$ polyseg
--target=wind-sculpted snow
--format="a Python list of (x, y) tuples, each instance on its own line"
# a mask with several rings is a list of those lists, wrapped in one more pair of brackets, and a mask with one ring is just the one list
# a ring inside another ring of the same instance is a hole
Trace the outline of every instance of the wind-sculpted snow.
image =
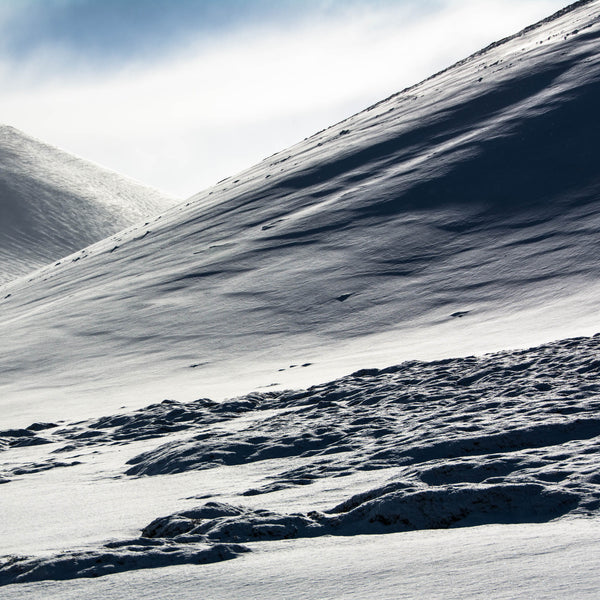
[[(589, 338), (574, 338), (526, 350), (430, 362), (413, 361), (385, 369), (365, 369), (338, 380), (299, 391), (257, 393), (220, 403), (204, 399), (184, 404), (168, 400), (131, 413), (70, 424), (36, 423), (25, 429), (0, 432), (6, 450), (25, 452), (37, 445), (52, 444), (51, 458), (41, 462), (16, 464), (4, 473), (5, 484), (54, 468), (76, 467), (93, 459), (98, 450), (166, 438), (168, 442), (130, 458), (124, 472), (130, 476), (154, 476), (256, 464), (263, 474), (262, 486), (237, 490), (237, 504), (216, 500), (160, 518), (144, 526), (139, 539), (111, 542), (99, 549), (71, 551), (52, 557), (6, 558), (0, 567), (0, 583), (93, 576), (124, 570), (229, 558), (244, 550), (230, 544), (331, 535), (357, 535), (502, 523), (544, 522), (566, 515), (595, 516), (600, 509), (600, 335)], [(352, 494), (328, 509), (287, 512), (268, 508), (272, 493), (314, 484), (325, 478), (350, 478), (366, 471), (374, 474), (370, 479), (382, 483)], [(383, 483), (375, 472), (386, 469)], [(259, 504), (244, 505), (251, 498)]]
[(52, 579), (59, 580), (87, 577), (96, 577), (136, 569), (154, 568), (184, 564), (205, 564), (232, 559), (249, 549), (235, 544), (193, 545), (182, 546), (165, 542), (140, 539), (106, 544), (104, 548), (94, 551), (67, 552), (47, 558), (32, 558), (17, 556), (8, 557), (0, 562), (0, 586), (16, 583), (22, 583)]
[(173, 205), (174, 201), (156, 191), (28, 137), (12, 127), (0, 126), (0, 284), (37, 269), (109, 236), (137, 221), (154, 215)]
[(5, 473), (7, 477), (78, 464), (67, 456), (90, 446), (112, 445), (176, 435), (175, 439), (129, 459), (125, 474), (132, 476), (170, 474), (286, 458), (302, 459), (300, 463), (269, 477), (262, 487), (240, 490), (246, 497), (311, 483), (322, 478), (347, 476), (360, 471), (399, 467), (416, 488), (461, 483), (481, 483), (490, 480), (523, 484), (548, 484), (580, 494), (582, 511), (598, 507), (597, 470), (595, 465), (600, 453), (600, 336), (561, 341), (524, 351), (498, 353), (426, 363), (415, 361), (384, 369), (362, 370), (344, 378), (301, 391), (258, 393), (220, 403), (204, 399), (188, 403), (165, 401), (137, 411), (74, 424), (34, 423), (28, 429), (0, 431), (0, 441), (7, 449), (54, 443), (52, 453), (66, 458), (33, 463)]
[[(538, 447), (597, 435), (600, 381), (600, 336), (560, 341), (523, 351), (511, 351), (431, 362), (412, 361), (383, 369), (364, 369), (333, 382), (317, 385), (302, 391), (263, 392), (219, 402), (204, 398), (184, 404), (170, 399), (127, 414), (119, 414), (73, 424), (35, 423), (23, 429), (0, 431), (0, 443), (12, 448), (69, 441), (55, 453), (97, 444), (125, 444), (131, 441), (162, 437), (172, 433), (196, 432), (193, 437), (166, 444), (130, 460), (129, 474), (142, 475), (177, 472), (223, 464), (236, 464), (278, 456), (315, 456), (364, 449), (364, 440), (371, 439), (374, 463), (385, 460), (387, 438), (404, 443), (394, 454), (395, 459), (448, 455), (468, 447), (475, 455), (479, 449)], [(216, 427), (239, 419), (233, 446), (231, 431)]]
[(534, 489), (551, 489), (577, 501), (578, 509), (585, 513), (595, 512), (600, 505), (600, 473), (597, 466), (600, 455), (600, 337), (566, 340), (526, 351), (508, 352), (427, 363), (413, 362), (382, 370), (364, 370), (334, 382), (303, 391), (265, 394), (259, 404), (254, 395), (255, 411), (280, 408), (278, 413), (253, 420), (232, 432), (206, 429), (202, 424), (192, 437), (167, 443), (128, 460), (127, 475), (156, 475), (290, 457), (301, 458), (303, 463), (269, 478), (262, 488), (244, 490), (247, 496), (267, 493), (293, 486), (310, 484), (321, 478), (347, 476), (360, 471), (398, 467), (409, 492), (420, 493), (432, 486), (499, 483)]
[[(439, 74), (321, 132), (196, 196), (152, 221), (99, 243), (58, 266), (49, 266), (30, 281), (12, 283), (0, 294), (0, 336), (11, 352), (0, 356), (0, 397), (28, 409), (32, 417), (53, 421), (82, 402), (114, 412), (121, 404), (138, 407), (177, 391), (180, 399), (191, 399), (200, 385), (222, 397), (273, 384), (299, 386), (332, 379), (352, 369), (393, 364), (409, 358), (433, 358), (531, 345), (595, 331), (599, 276), (600, 178), (597, 165), (597, 109), (600, 99), (600, 2), (581, 3), (555, 18), (473, 56)], [(30, 405), (36, 398), (49, 413), (35, 415)]]
[(165, 400), (129, 414), (119, 414), (73, 424), (35, 423), (23, 429), (12, 429), (0, 431), (0, 448), (12, 448), (48, 444), (66, 439), (70, 441), (69, 445), (58, 448), (53, 452), (64, 452), (76, 448), (99, 444), (125, 444), (129, 442), (155, 438), (197, 427), (221, 423), (234, 419), (247, 412), (262, 410), (265, 399), (265, 394), (253, 393), (241, 398), (219, 402), (204, 398), (192, 402), (184, 403), (171, 400)]
[(576, 505), (578, 499), (576, 494), (549, 489), (533, 484), (450, 486), (417, 491), (410, 490), (403, 483), (372, 490), (354, 498), (326, 513), (314, 511), (304, 514), (279, 514), (266, 510), (227, 506), (210, 503), (196, 509), (157, 519), (142, 530), (142, 537), (165, 538), (185, 543), (205, 541), (216, 542), (242, 542), (336, 535), (379, 534), (420, 529), (433, 529), (494, 523), (512, 523), (544, 521), (563, 515)]
[(251, 549), (241, 543), (333, 535), (379, 534), (418, 529), (430, 529), (493, 523), (512, 523), (545, 521), (562, 515), (577, 504), (577, 494), (545, 489), (540, 485), (514, 485), (453, 486), (410, 493), (401, 485), (386, 487), (349, 500), (350, 510), (344, 505), (334, 508), (330, 513), (280, 514), (271, 511), (212, 503), (153, 521), (144, 528), (140, 538), (108, 543), (101, 549), (63, 553), (49, 558), (21, 557), (10, 556), (0, 560), (0, 585), (50, 579), (68, 579), (80, 577), (95, 577), (123, 571), (188, 563), (201, 564), (234, 558)]

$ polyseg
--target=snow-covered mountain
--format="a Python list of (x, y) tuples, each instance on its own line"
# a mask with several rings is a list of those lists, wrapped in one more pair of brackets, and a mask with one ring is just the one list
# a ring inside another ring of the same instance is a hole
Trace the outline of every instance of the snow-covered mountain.
[(357, 368), (395, 364), (405, 359), (430, 358), (523, 346), (596, 331), (600, 275), (598, 226), (600, 222), (599, 179), (596, 151), (600, 55), (598, 51), (598, 2), (578, 4), (572, 10), (475, 55), (441, 73), (297, 144), (152, 220), (106, 240), (40, 272), (32, 281), (15, 282), (0, 291), (0, 335), (9, 351), (0, 355), (0, 398), (15, 421), (29, 405), (31, 418), (53, 418), (70, 403), (87, 399), (86, 412), (104, 413), (122, 405), (140, 406), (161, 397), (194, 398), (200, 391), (219, 397), (266, 385), (304, 385), (337, 377)]
[[(593, 559), (599, 548), (600, 365), (598, 332), (600, 176), (596, 151), (600, 97), (600, 0), (583, 1), (326, 130), (163, 213), (0, 288), (0, 450), (1, 538), (6, 556), (0, 560), (0, 585), (6, 598), (130, 598), (159, 597), (266, 598), (432, 598), (597, 597), (600, 573)], [(311, 385), (295, 392), (282, 387)]]
[(162, 212), (174, 204), (174, 199), (32, 138), (10, 126), (0, 126), (0, 284), (15, 278), (107, 237), (133, 223)]

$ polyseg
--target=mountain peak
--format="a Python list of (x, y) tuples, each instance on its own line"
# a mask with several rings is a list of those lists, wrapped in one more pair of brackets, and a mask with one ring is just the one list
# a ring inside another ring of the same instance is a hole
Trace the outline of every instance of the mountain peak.
[(0, 125), (0, 283), (15, 278), (100, 240), (135, 222), (162, 211), (173, 204), (174, 200), (156, 191), (37, 140), (9, 125)]

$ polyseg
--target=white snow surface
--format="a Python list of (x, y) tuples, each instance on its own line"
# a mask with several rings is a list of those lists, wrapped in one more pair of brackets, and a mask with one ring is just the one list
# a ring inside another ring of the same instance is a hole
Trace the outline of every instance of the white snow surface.
[(174, 204), (175, 200), (159, 192), (36, 140), (9, 126), (0, 126), (0, 284), (28, 273), (51, 262), (100, 240), (142, 219), (156, 215)]
[(600, 480), (600, 341), (598, 321), (600, 186), (597, 153), (600, 76), (600, 1), (574, 6), (318, 134), (170, 210), (0, 288), (0, 504), (0, 585), (2, 598), (268, 598), (595, 598), (598, 587)]
[(532, 600), (555, 600), (559, 598), (596, 599), (600, 581), (597, 561), (591, 559), (598, 553), (599, 524), (591, 521), (568, 521), (543, 525), (489, 526), (477, 528), (342, 538), (320, 538), (313, 540), (273, 542), (270, 553), (253, 552), (234, 560), (196, 567), (192, 565), (126, 573), (95, 579), (25, 584), (5, 587), (2, 591), (6, 600), (28, 600), (36, 598), (48, 598), (64, 600), (110, 600), (160, 598), (164, 600), (201, 597), (212, 600), (247, 599), (287, 600), (291, 598), (339, 600), (374, 598), (385, 600), (407, 599), (450, 600), (513, 600), (517, 598)]
[[(274, 553), (271, 569), (303, 552), (308, 540), (351, 537), (350, 552), (358, 552), (367, 535), (387, 536), (401, 532), (523, 523), (547, 523), (550, 529), (538, 529), (541, 539), (551, 537), (557, 523), (567, 523), (578, 555), (582, 545), (597, 553), (600, 543), (597, 514), (600, 507), (600, 379), (600, 336), (565, 340), (531, 349), (425, 363), (414, 361), (381, 370), (362, 370), (338, 380), (299, 391), (255, 393), (221, 403), (203, 399), (188, 403), (165, 401), (133, 412), (76, 422), (31, 424), (28, 428), (0, 431), (3, 459), (0, 486), (4, 508), (0, 531), (6, 557), (0, 561), (0, 585), (19, 586), (37, 581), (69, 580), (180, 565), (242, 560), (247, 553)], [(500, 556), (509, 552), (505, 545), (515, 531), (495, 529)], [(281, 540), (297, 540), (286, 560), (277, 555)], [(478, 542), (466, 553), (472, 557), (487, 543), (485, 531), (473, 535)], [(403, 542), (371, 542), (378, 551), (388, 551)], [(30, 588), (47, 597), (63, 585)], [(564, 545), (549, 551), (551, 561), (563, 560)], [(486, 568), (486, 562), (472, 562), (466, 571)], [(577, 582), (578, 589), (592, 589), (588, 580)], [(586, 567), (569, 574), (573, 578), (589, 571)], [(343, 574), (334, 579), (342, 588)], [(523, 530), (526, 539), (534, 530)], [(583, 537), (572, 532), (587, 530)]]

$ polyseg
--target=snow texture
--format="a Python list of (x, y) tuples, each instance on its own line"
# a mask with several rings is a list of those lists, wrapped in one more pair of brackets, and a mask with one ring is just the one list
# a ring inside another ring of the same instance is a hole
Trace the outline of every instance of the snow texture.
[[(312, 484), (322, 478), (348, 477), (358, 472), (395, 469), (391, 481), (359, 492), (327, 510), (292, 514), (215, 501), (156, 519), (142, 529), (140, 538), (109, 543), (97, 550), (67, 552), (53, 557), (6, 557), (0, 565), (0, 583), (96, 576), (122, 570), (231, 558), (241, 551), (223, 552), (231, 544), (334, 535), (356, 535), (505, 523), (545, 522), (567, 514), (594, 517), (600, 507), (600, 396), (600, 336), (561, 341), (528, 350), (423, 363), (415, 361), (382, 370), (362, 370), (339, 380), (300, 391), (253, 394), (219, 404), (206, 399), (186, 404), (168, 401), (131, 413), (69, 425), (35, 424), (26, 429), (0, 432), (5, 447), (22, 448), (34, 444), (54, 444), (52, 452), (94, 461), (95, 454), (80, 451), (173, 436), (177, 438), (128, 460), (128, 476), (168, 474), (261, 462), (263, 473), (273, 472), (269, 463), (280, 464), (279, 459), (301, 459), (302, 466), (266, 476), (262, 488), (237, 491), (240, 499), (259, 495), (268, 504), (269, 493)], [(25, 464), (7, 473), (9, 478), (25, 477), (44, 469), (73, 466), (80, 463), (50, 460), (45, 464)]]
[[(317, 548), (351, 546), (356, 567), (363, 543), (383, 554), (409, 540), (429, 541), (432, 530), (474, 529), (468, 539), (455, 533), (445, 540), (480, 540), (490, 530), (507, 553), (512, 524), (522, 524), (516, 539), (539, 556), (541, 543), (562, 530), (580, 557), (600, 548), (597, 528), (600, 505), (600, 337), (598, 331), (600, 188), (597, 151), (600, 86), (600, 1), (579, 2), (543, 22), (490, 47), (157, 216), (83, 249), (78, 217), (88, 215), (93, 232), (115, 219), (116, 194), (99, 192), (98, 209), (80, 208), (81, 186), (101, 180), (122, 191), (119, 182), (9, 129), (2, 129), (0, 184), (10, 191), (0, 208), (17, 221), (25, 235), (11, 239), (3, 217), (0, 240), (8, 239), (4, 274), (19, 271), (15, 255), (37, 260), (52, 244), (33, 232), (76, 243), (79, 252), (1, 287), (0, 475), (3, 515), (0, 525), (7, 555), (0, 559), (0, 584), (8, 594), (70, 597), (82, 590), (74, 580), (69, 588), (52, 581), (97, 577), (129, 590), (139, 570), (160, 567), (168, 581), (200, 563), (206, 566), (178, 583), (176, 595), (208, 574), (224, 586), (235, 569), (211, 570), (210, 563), (267, 564), (287, 582), (294, 559)], [(474, 541), (468, 571), (478, 579), (493, 567)], [(586, 572), (590, 585), (569, 579), (573, 570), (562, 568), (571, 588), (590, 598), (591, 570)], [(50, 190), (38, 204), (18, 200), (37, 185)], [(58, 220), (39, 227), (38, 210)], [(347, 577), (336, 558), (335, 586)], [(566, 553), (552, 546), (549, 562)], [(380, 558), (388, 574), (400, 569)], [(159, 580), (148, 570), (143, 582)]]
[(135, 569), (153, 568), (184, 564), (205, 564), (234, 558), (240, 553), (248, 551), (245, 547), (234, 544), (217, 544), (210, 546), (199, 546), (181, 547), (159, 543), (153, 544), (143, 540), (135, 540), (127, 544), (108, 544), (106, 549), (98, 552), (88, 551), (66, 553), (49, 558), (28, 559), (23, 557), (13, 556), (4, 561), (0, 570), (0, 586), (15, 583), (20, 583), (50, 579), (57, 580), (84, 577), (95, 577)]

